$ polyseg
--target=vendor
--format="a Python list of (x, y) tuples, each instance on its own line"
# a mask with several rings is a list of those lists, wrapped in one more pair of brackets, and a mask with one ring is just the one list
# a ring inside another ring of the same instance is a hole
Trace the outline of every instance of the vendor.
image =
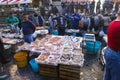
[(105, 73), (104, 80), (120, 80), (120, 34), (119, 36), (120, 32), (120, 11), (119, 9), (117, 16), (116, 20), (115, 20), (109, 25), (108, 30), (108, 47), (105, 49), (104, 56), (106, 64), (105, 65)]
[(28, 19), (28, 15), (26, 14), (24, 14), (24, 20), (21, 24), (22, 26), (22, 30), (24, 37), (24, 41), (28, 43), (34, 42), (33, 41), (33, 36), (32, 35), (35, 31), (35, 25)]
[(11, 12), (7, 18), (6, 17), (6, 22), (10, 27), (12, 31), (12, 32), (19, 33), (19, 27), (18, 29), (19, 19), (17, 17), (16, 18), (12, 12)]

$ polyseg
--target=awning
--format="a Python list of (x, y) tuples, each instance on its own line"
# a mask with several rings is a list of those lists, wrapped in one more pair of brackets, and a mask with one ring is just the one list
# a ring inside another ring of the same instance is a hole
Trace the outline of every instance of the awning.
[(32, 3), (32, 0), (0, 0), (0, 5), (7, 5), (18, 4), (31, 3)]

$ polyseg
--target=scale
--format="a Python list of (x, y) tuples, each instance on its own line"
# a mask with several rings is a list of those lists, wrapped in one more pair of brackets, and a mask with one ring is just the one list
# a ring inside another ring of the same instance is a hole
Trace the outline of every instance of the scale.
[(83, 40), (86, 41), (91, 41), (95, 42), (96, 41), (95, 36), (95, 34), (92, 34), (86, 33)]

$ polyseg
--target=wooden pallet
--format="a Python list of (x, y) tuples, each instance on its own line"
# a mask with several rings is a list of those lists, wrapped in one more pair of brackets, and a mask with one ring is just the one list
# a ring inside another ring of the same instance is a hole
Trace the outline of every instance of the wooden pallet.
[(60, 64), (59, 67), (59, 78), (63, 80), (80, 80), (80, 66), (68, 65)]
[(45, 64), (39, 64), (40, 70), (40, 72), (39, 72), (41, 76), (51, 77), (58, 78), (58, 72), (59, 74), (58, 66)]

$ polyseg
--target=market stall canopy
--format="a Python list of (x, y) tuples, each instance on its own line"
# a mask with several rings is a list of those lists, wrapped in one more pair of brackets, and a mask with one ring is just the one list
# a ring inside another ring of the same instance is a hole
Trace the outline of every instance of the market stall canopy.
[(69, 2), (73, 2), (71, 1), (76, 2), (88, 1), (94, 1), (92, 0), (61, 0), (61, 2), (67, 2), (65, 1)]
[(32, 3), (32, 0), (0, 0), (0, 5), (6, 5), (17, 4), (21, 4), (28, 3)]

